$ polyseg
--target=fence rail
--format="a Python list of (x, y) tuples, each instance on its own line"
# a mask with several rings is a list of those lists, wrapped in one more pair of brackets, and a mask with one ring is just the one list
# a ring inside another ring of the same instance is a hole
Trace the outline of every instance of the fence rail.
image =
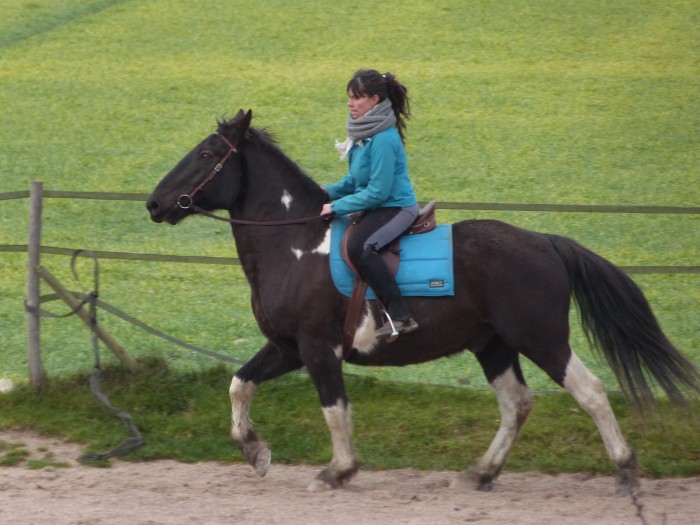
[[(39, 295), (39, 278), (38, 263), (41, 254), (75, 256), (76, 249), (41, 245), (41, 202), (45, 198), (91, 199), (96, 200), (145, 201), (149, 195), (141, 193), (117, 193), (60, 191), (44, 190), (42, 182), (33, 182), (31, 191), (21, 191), (0, 193), (0, 201), (30, 199), (30, 233), (27, 244), (0, 245), (0, 252), (28, 253), (29, 259), (27, 311), (28, 321), (28, 360), (31, 384), (36, 388), (40, 387), (43, 379), (39, 330), (39, 316), (36, 312), (42, 299)], [(576, 205), (548, 204), (476, 203), (438, 202), (438, 208), (456, 210), (534, 211), (555, 212), (616, 213), (695, 214), (700, 214), (700, 207)], [(91, 251), (96, 258), (108, 259), (205, 264), (240, 265), (239, 258), (199, 256), (190, 256), (104, 251)], [(700, 266), (621, 266), (622, 270), (628, 273), (649, 274), (700, 274)], [(140, 323), (146, 330), (174, 342), (178, 340)], [(190, 345), (190, 348), (213, 356), (215, 352), (199, 349)], [(63, 297), (68, 304), (77, 300)], [(123, 319), (130, 320), (130, 316), (120, 313)]]
[[(700, 206), (642, 206), (620, 205), (590, 205), (556, 204), (497, 203), (486, 203), (480, 202), (464, 203), (447, 201), (437, 203), (438, 209), (463, 210), (501, 211), (533, 211), (579, 213), (630, 213), (653, 214), (700, 214)], [(150, 195), (146, 193), (114, 192), (93, 192), (50, 190), (44, 190), (43, 198), (76, 199), (138, 201), (145, 202)], [(7, 200), (25, 199), (29, 197), (29, 190), (12, 192), (0, 193), (0, 201)]]
[[(240, 259), (231, 257), (196, 256), (140, 253), (91, 250), (99, 259), (110, 259), (123, 260), (196, 264), (221, 265), (240, 266)], [(658, 265), (656, 266), (618, 266), (628, 274), (700, 274), (700, 266), (688, 266)], [(45, 246), (40, 247), (41, 254), (72, 256), (77, 249)], [(0, 245), (0, 252), (24, 253), (28, 251), (28, 245)]]
[[(480, 202), (465, 203), (455, 202), (437, 202), (438, 209), (456, 210), (579, 213), (626, 213), (680, 215), (700, 215), (700, 207), (670, 206), (583, 205), (561, 204), (488, 203)], [(104, 259), (220, 265), (240, 265), (240, 259), (231, 257), (193, 256), (106, 251), (93, 251), (99, 258)], [(113, 201), (136, 201), (145, 202), (150, 195), (145, 193), (115, 192), (95, 192), (44, 190), (42, 198), (104, 200)], [(700, 274), (700, 265), (682, 266), (670, 266), (620, 266), (628, 274)], [(42, 254), (71, 256), (76, 250), (72, 248), (42, 246), (40, 249)], [(30, 198), (30, 191), (20, 191), (0, 193), (0, 201)], [(0, 252), (24, 253), (28, 251), (28, 245), (0, 245)]]

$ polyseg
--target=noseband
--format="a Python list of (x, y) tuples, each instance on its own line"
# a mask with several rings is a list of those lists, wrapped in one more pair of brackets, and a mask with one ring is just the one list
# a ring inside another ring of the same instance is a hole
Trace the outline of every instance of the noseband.
[(177, 203), (178, 206), (183, 209), (188, 209), (192, 207), (194, 197), (204, 189), (214, 178), (221, 170), (232, 154), (238, 152), (237, 148), (222, 134), (215, 132), (229, 148), (227, 152), (206, 178), (188, 194), (184, 194), (179, 197)]

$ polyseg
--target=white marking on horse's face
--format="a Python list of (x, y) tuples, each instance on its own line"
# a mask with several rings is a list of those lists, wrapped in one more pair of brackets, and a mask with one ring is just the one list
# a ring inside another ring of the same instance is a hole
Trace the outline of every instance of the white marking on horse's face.
[(288, 212), (290, 209), (292, 201), (293, 203), (293, 198), (289, 192), (285, 189), (283, 192), (281, 199), (282, 204), (284, 205)]
[(298, 260), (300, 260), (304, 254), (303, 250), (294, 248), (290, 249), (297, 259)]

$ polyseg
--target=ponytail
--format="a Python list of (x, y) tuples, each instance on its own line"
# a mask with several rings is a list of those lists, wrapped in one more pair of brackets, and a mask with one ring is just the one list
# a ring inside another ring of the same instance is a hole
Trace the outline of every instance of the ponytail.
[(396, 119), (396, 126), (402, 141), (405, 144), (406, 139), (405, 135), (407, 128), (407, 120), (412, 116), (410, 112), (410, 100), (408, 96), (407, 88), (399, 82), (393, 74), (389, 72), (382, 74), (375, 70), (368, 70), (363, 69), (357, 71), (347, 85), (347, 92), (352, 91), (355, 95), (371, 97), (378, 94), (380, 102), (389, 97)]

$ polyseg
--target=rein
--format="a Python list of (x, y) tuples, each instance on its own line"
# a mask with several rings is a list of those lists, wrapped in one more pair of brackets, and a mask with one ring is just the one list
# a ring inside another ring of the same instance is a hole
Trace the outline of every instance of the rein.
[(216, 215), (193, 204), (194, 197), (204, 189), (215, 177), (222, 169), (224, 165), (234, 153), (238, 153), (238, 149), (222, 134), (215, 132), (229, 148), (227, 152), (212, 170), (206, 178), (188, 194), (184, 194), (179, 197), (176, 204), (181, 208), (186, 210), (190, 209), (195, 212), (207, 217), (224, 222), (241, 225), (272, 226), (299, 224), (310, 222), (314, 220), (326, 218), (320, 215), (296, 219), (292, 219), (276, 221), (256, 221), (237, 219), (232, 219)]

